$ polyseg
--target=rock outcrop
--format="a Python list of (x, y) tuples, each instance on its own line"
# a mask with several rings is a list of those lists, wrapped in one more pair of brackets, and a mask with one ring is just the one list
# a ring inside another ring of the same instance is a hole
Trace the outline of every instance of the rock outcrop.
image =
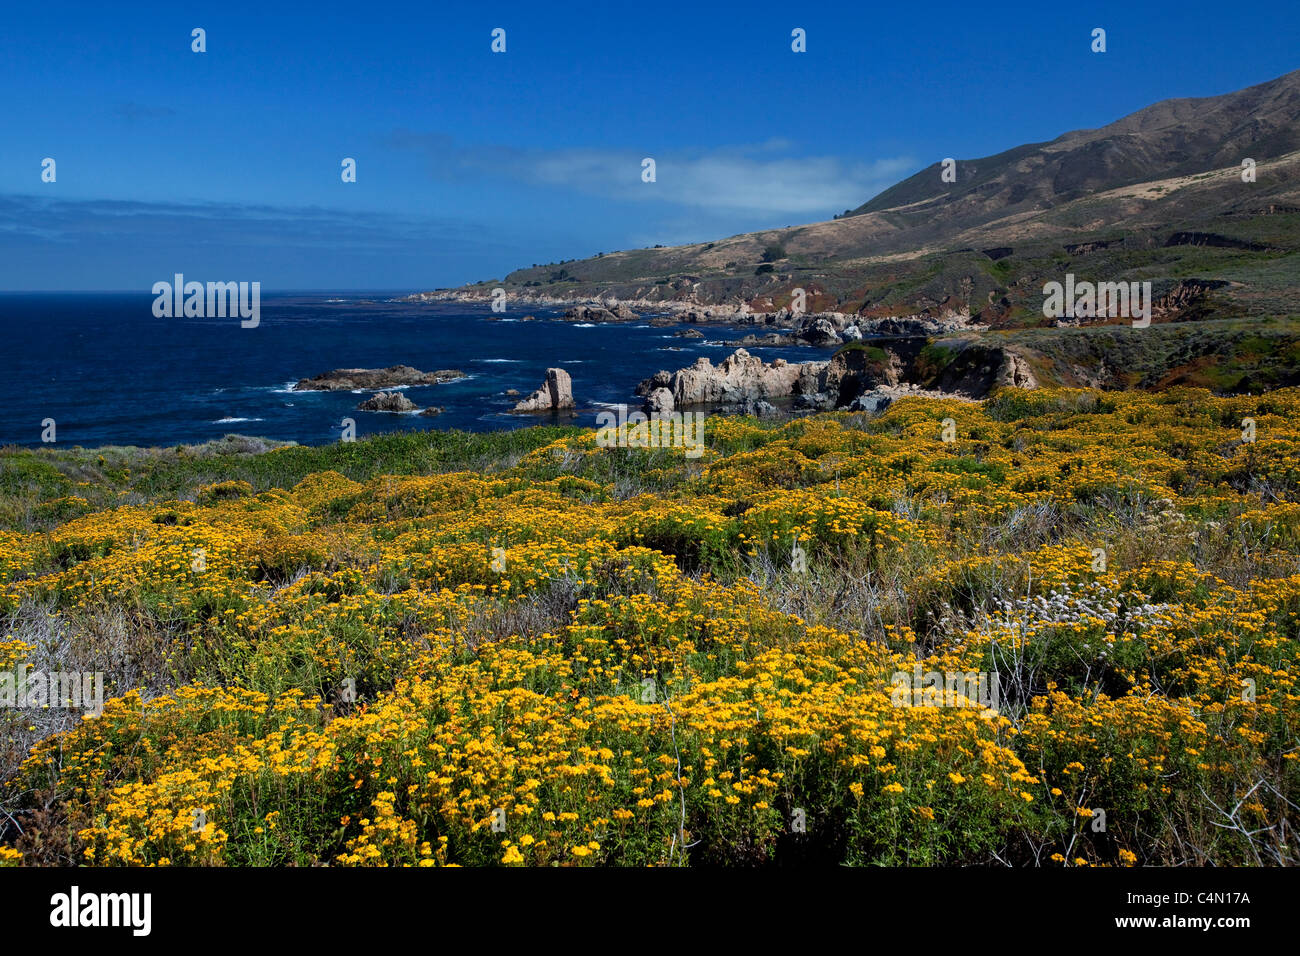
[(661, 417), (689, 405), (712, 405), (721, 413), (770, 415), (778, 413), (769, 400), (791, 399), (794, 409), (881, 412), (898, 396), (917, 395), (979, 399), (998, 387), (1035, 388), (1039, 386), (1028, 358), (1008, 348), (983, 346), (958, 339), (943, 340), (932, 349), (932, 340), (916, 337), (898, 337), (843, 347), (830, 360), (790, 363), (780, 358), (768, 364), (740, 348), (715, 368), (706, 357), (676, 372), (661, 371), (640, 383), (635, 393), (646, 398), (642, 409), (651, 417)]
[(854, 325), (863, 337), (894, 336), (936, 336), (960, 332), (985, 330), (986, 326), (971, 321), (970, 316), (962, 313), (939, 317), (925, 315), (897, 316), (869, 319), (858, 319)]
[(458, 370), (443, 370), (424, 372), (406, 365), (397, 365), (382, 369), (349, 368), (333, 370), (311, 378), (300, 380), (293, 388), (298, 391), (315, 390), (328, 391), (385, 389), (397, 386), (433, 385), (465, 377), (465, 373)]
[(720, 407), (719, 411), (724, 414), (752, 416), (761, 419), (770, 419), (780, 417), (782, 412), (770, 403), (762, 400), (747, 400), (746, 402)]
[(876, 392), (872, 391), (858, 396), (846, 407), (852, 411), (858, 411), (878, 414), (884, 411), (891, 405), (894, 397), (884, 391)]
[(727, 344), (745, 348), (756, 347), (786, 347), (798, 344), (788, 333), (770, 333), (763, 335), (749, 334), (738, 340), (733, 340)]
[(1023, 355), (1008, 348), (988, 346), (972, 342), (960, 348), (942, 370), (927, 384), (948, 393), (981, 399), (996, 387), (1037, 388), (1038, 383), (1029, 363)]
[(666, 387), (657, 387), (650, 392), (644, 404), (645, 413), (651, 418), (662, 418), (672, 414), (676, 406), (672, 391)]
[(357, 408), (364, 411), (391, 412), (399, 413), (413, 411), (419, 408), (404, 395), (399, 392), (380, 392), (360, 403)]
[(621, 322), (638, 320), (641, 316), (625, 305), (615, 302), (607, 307), (601, 306), (579, 305), (568, 309), (564, 314), (564, 318), (571, 321), (596, 323), (601, 322)]
[(805, 388), (806, 392), (816, 391), (827, 394), (832, 400), (831, 407), (848, 407), (857, 396), (881, 386), (898, 385), (905, 375), (905, 360), (896, 350), (878, 347), (851, 347), (837, 352), (818, 375), (815, 388)]
[(570, 373), (561, 368), (548, 368), (544, 384), (526, 398), (516, 404), (513, 411), (518, 412), (539, 412), (573, 408), (574, 403)]
[(798, 336), (801, 340), (813, 346), (820, 347), (834, 346), (842, 343), (842, 339), (836, 326), (827, 318), (818, 318), (800, 329)]
[[(637, 395), (653, 396), (662, 389), (671, 396), (674, 408), (703, 404), (740, 404), (752, 400), (789, 397), (799, 392), (801, 375), (809, 364), (823, 367), (825, 363), (791, 363), (779, 358), (770, 364), (742, 349), (738, 349), (715, 368), (707, 357), (698, 358), (694, 365), (673, 372), (661, 371), (637, 387)], [(660, 395), (655, 401), (656, 406), (663, 407), (666, 400)]]
[(1204, 298), (1208, 293), (1228, 286), (1229, 282), (1222, 280), (1206, 280), (1193, 278), (1178, 281), (1169, 291), (1158, 297), (1154, 304), (1155, 308), (1167, 311), (1181, 309)]
[(996, 387), (1011, 387), (1027, 389), (1036, 389), (1039, 384), (1027, 360), (1020, 354), (1010, 351), (1005, 351), (1003, 361), (999, 367), (996, 380)]

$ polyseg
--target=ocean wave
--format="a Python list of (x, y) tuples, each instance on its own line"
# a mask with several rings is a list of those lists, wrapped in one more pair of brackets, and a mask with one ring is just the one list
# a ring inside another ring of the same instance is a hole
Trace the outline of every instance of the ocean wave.
[(228, 424), (254, 422), (259, 422), (265, 420), (261, 418), (235, 417), (226, 417), (213, 421), (212, 424)]
[(473, 362), (492, 363), (505, 363), (520, 364), (523, 360), (500, 358), (492, 358), (488, 359), (474, 359)]
[(597, 327), (595, 323), (577, 323), (572, 327), (579, 328), (593, 328)]

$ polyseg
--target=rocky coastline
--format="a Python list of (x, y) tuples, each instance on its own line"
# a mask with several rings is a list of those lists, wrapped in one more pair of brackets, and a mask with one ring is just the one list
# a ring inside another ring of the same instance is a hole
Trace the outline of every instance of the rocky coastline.
[[(785, 309), (757, 313), (744, 306), (596, 299), (572, 300), (543, 296), (516, 295), (515, 305), (565, 310), (563, 321), (594, 323), (624, 323), (642, 320), (654, 325), (753, 327), (757, 330), (735, 340), (711, 340), (697, 327), (676, 330), (675, 337), (737, 348), (716, 366), (707, 356), (677, 370), (662, 370), (635, 386), (644, 413), (651, 418), (663, 418), (691, 408), (708, 408), (712, 413), (753, 415), (766, 418), (828, 410), (880, 412), (900, 397), (915, 396), (977, 400), (998, 387), (1036, 388), (1038, 384), (1029, 357), (1010, 348), (984, 344), (976, 333), (986, 330), (963, 313), (868, 318), (835, 312), (802, 314)], [(458, 370), (423, 371), (399, 364), (385, 369), (338, 369), (297, 382), (295, 390), (367, 390), (377, 393), (357, 406), (361, 410), (407, 414), (421, 409), (394, 388), (445, 383), (464, 376)], [(516, 398), (511, 413), (576, 413), (571, 376), (566, 369), (547, 368), (545, 382), (525, 397), (515, 388), (504, 394)], [(830, 358), (795, 363), (779, 357), (768, 363), (746, 349), (799, 345), (838, 349)], [(466, 290), (444, 290), (405, 297), (397, 301), (448, 301), (490, 304), (490, 296)], [(437, 414), (441, 409), (428, 408), (422, 414)]]
[(998, 387), (1034, 388), (1038, 385), (1025, 358), (1015, 352), (972, 345), (961, 352), (953, 363), (935, 374), (926, 375), (924, 349), (904, 337), (863, 347), (842, 349), (828, 360), (791, 363), (781, 358), (768, 363), (740, 348), (716, 366), (705, 356), (692, 365), (672, 372), (664, 370), (638, 384), (636, 394), (644, 398), (643, 411), (651, 418), (668, 416), (687, 407), (710, 406), (717, 410), (770, 417), (780, 412), (772, 402), (788, 400), (792, 410), (822, 411), (826, 410), (881, 411), (899, 397), (920, 396), (977, 400)]
[[(561, 321), (593, 323), (619, 323), (643, 320), (652, 325), (722, 326), (757, 329), (739, 339), (723, 341), (719, 344), (742, 347), (782, 347), (800, 345), (827, 348), (878, 336), (929, 336), (982, 331), (988, 327), (973, 321), (969, 313), (946, 311), (937, 316), (924, 314), (870, 318), (834, 311), (800, 312), (784, 308), (765, 311), (755, 310), (747, 303), (707, 304), (689, 300), (622, 300), (612, 297), (567, 298), (517, 292), (506, 294), (506, 302), (519, 309), (532, 308), (564, 309)], [(411, 303), (455, 302), (490, 306), (493, 298), (487, 290), (457, 289), (417, 293), (391, 301)]]

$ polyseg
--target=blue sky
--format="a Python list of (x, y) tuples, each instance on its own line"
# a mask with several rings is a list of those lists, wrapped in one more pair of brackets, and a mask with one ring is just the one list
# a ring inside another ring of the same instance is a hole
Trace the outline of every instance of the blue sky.
[[(972, 158), (1102, 124), (1163, 98), (1221, 94), (1300, 68), (1300, 5), (1191, 2), (1051, 3), (598, 3), (266, 3), (101, 3), (8, 3), (0, 43), (0, 290), (142, 289), (178, 271), (199, 280), (255, 280), (275, 289), (422, 289), (502, 276), (514, 267), (631, 247), (697, 241), (829, 218), (942, 157)], [(1092, 28), (1107, 29), (1107, 53), (1089, 51)], [(656, 158), (657, 183), (641, 182), (641, 158)], [(357, 159), (357, 183), (340, 181), (342, 158)], [(795, 26), (807, 31), (807, 54), (789, 49)], [(506, 53), (491, 53), (491, 30), (506, 29)], [(190, 51), (194, 27), (206, 29), (207, 53)], [(45, 156), (57, 160), (57, 182), (40, 181)]]

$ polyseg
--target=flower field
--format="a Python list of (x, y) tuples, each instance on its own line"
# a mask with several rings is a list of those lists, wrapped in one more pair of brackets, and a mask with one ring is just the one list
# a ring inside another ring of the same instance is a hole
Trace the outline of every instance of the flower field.
[[(59, 453), (0, 453), (0, 492), (9, 499), (0, 528), (0, 671), (27, 664), (107, 673), (103, 714), (63, 720), (0, 708), (8, 756), (0, 796), (0, 865), (715, 865), (830, 864), (1078, 866), (1294, 864), (1294, 820), (1300, 786), (1300, 390), (1231, 398), (1177, 388), (1161, 394), (1062, 390), (999, 393), (984, 403), (904, 398), (879, 417), (830, 413), (780, 424), (711, 416), (701, 458), (675, 448), (600, 447), (589, 429), (530, 429), (503, 440), (496, 458), (394, 468), (374, 440), (312, 452), (283, 449), (186, 485), (198, 472), (156, 462), (78, 472)], [(890, 678), (921, 671), (995, 674), (1001, 693), (997, 708), (897, 705)], [(956, 422), (956, 441), (942, 441), (943, 419)]]

